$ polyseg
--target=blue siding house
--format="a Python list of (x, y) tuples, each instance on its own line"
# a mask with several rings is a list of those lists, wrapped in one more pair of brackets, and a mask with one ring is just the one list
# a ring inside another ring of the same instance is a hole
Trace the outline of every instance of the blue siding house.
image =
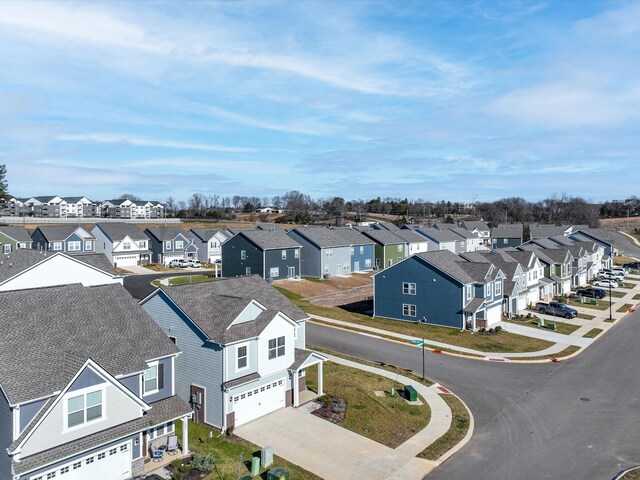
[(174, 367), (178, 349), (121, 285), (94, 286), (89, 288), (77, 284), (0, 293), (0, 327), (4, 333), (1, 342), (0, 361), (3, 366), (0, 372), (0, 479), (39, 480), (58, 478), (83, 479), (125, 479), (144, 473), (144, 464), (150, 460), (150, 451), (168, 443), (168, 436), (175, 436), (174, 421), (183, 420), (183, 453), (188, 452), (187, 421), (192, 414), (191, 406), (174, 394)]
[(492, 264), (482, 263), (471, 263), (447, 250), (429, 252), (416, 254), (374, 275), (374, 316), (472, 330), (483, 327), (489, 327), (501, 321), (504, 274)]
[(232, 277), (257, 274), (263, 278), (274, 280), (301, 277), (301, 264), (300, 259), (302, 246), (286, 234), (284, 230), (274, 229), (272, 230), (252, 230), (240, 231), (222, 244), (222, 275), (226, 277)]
[(40, 226), (32, 233), (31, 237), (33, 241), (33, 248), (46, 251), (58, 251), (68, 253), (95, 253), (95, 237), (82, 228), (74, 225), (65, 225), (63, 226)]
[(309, 317), (274, 288), (256, 275), (195, 284), (168, 287), (157, 290), (141, 301), (141, 306), (183, 352), (176, 360), (176, 393), (194, 406), (194, 420), (223, 430), (243, 424), (281, 408), (299, 405), (299, 394), (306, 389), (305, 369), (318, 364), (319, 391), (322, 395), (322, 363), (326, 357), (305, 349), (305, 324)]
[(524, 232), (524, 228), (522, 224), (500, 224), (491, 230), (491, 236), (492, 248), (495, 249), (513, 247), (517, 247), (523, 243)]
[(183, 229), (179, 227), (159, 227), (157, 228), (147, 228), (144, 232), (149, 238), (149, 249), (152, 253), (152, 262), (167, 265), (173, 260), (178, 259), (198, 259), (198, 246), (194, 237), (190, 234), (185, 233)]

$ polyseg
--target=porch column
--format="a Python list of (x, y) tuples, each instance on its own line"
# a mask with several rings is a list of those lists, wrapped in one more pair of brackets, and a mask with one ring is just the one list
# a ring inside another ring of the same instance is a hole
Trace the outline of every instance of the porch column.
[(299, 405), (299, 394), (298, 375), (298, 371), (294, 371), (292, 376), (292, 380), (293, 402), (293, 407), (298, 407)]
[(186, 456), (189, 452), (188, 443), (189, 442), (188, 437), (188, 425), (189, 417), (183, 417), (182, 420), (182, 454)]
[(323, 395), (323, 362), (319, 362), (318, 365), (318, 373), (317, 377), (318, 383), (318, 395)]

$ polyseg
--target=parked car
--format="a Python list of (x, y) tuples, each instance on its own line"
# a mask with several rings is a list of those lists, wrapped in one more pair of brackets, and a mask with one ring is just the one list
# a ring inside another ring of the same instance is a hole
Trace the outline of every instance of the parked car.
[(576, 290), (576, 295), (580, 296), (585, 297), (600, 299), (604, 298), (606, 295), (606, 291), (601, 288), (585, 287), (587, 288), (580, 288)]
[(199, 268), (202, 266), (200, 261), (196, 259), (188, 259), (187, 262), (189, 267), (198, 268)]
[(563, 303), (557, 302), (552, 302), (546, 303), (542, 302), (538, 302), (535, 307), (538, 312), (542, 314), (549, 314), (566, 318), (568, 319), (577, 317), (578, 312), (574, 309)]
[(173, 267), (184, 268), (189, 267), (189, 263), (184, 259), (175, 259), (170, 261), (169, 266), (169, 267)]
[(640, 262), (631, 262), (623, 264), (623, 267), (627, 269), (634, 269), (639, 270), (640, 268)]
[(593, 285), (602, 287), (606, 287), (617, 288), (618, 286), (618, 282), (613, 279), (599, 279), (595, 281), (594, 280)]
[(613, 273), (614, 272), (619, 272), (625, 275), (629, 273), (627, 269), (621, 266), (616, 266), (611, 269)]
[(597, 277), (599, 279), (608, 279), (618, 281), (620, 281), (624, 279), (624, 274), (623, 274), (619, 272), (611, 271), (606, 271), (608, 272), (603, 272), (598, 274)]

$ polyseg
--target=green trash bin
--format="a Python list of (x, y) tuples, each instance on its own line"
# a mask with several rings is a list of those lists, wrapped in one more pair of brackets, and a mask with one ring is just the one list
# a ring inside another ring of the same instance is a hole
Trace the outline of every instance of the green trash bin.
[(254, 457), (256, 456), (252, 457), (251, 470), (251, 475), (253, 476), (257, 476), (260, 472), (260, 457)]
[(408, 400), (413, 402), (417, 401), (417, 391), (411, 385), (407, 385), (406, 384), (405, 389), (406, 396)]
[(270, 470), (267, 473), (267, 480), (289, 480), (289, 473), (288, 471), (278, 467)]

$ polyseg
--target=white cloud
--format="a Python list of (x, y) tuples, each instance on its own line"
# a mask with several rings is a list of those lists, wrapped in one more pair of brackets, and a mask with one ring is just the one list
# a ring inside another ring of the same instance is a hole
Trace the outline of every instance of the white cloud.
[(95, 133), (93, 134), (70, 134), (58, 135), (56, 139), (62, 141), (97, 143), (104, 143), (127, 144), (135, 146), (181, 149), (220, 152), (238, 153), (255, 151), (255, 149), (250, 148), (198, 143), (180, 142), (154, 139), (132, 135), (126, 135), (106, 133)]

